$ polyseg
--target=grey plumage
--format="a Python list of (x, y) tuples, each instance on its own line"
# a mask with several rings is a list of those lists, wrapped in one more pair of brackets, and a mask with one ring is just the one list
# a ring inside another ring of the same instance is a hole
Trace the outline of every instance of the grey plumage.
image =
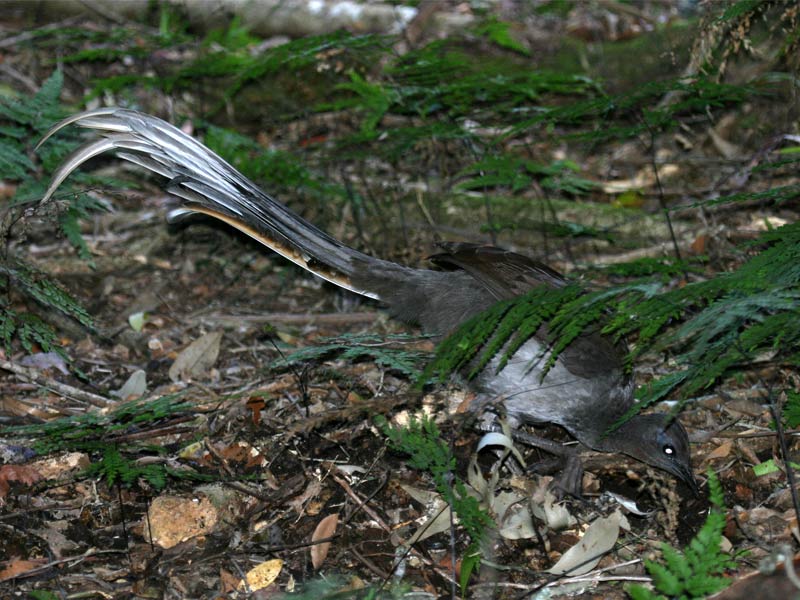
[[(68, 175), (91, 157), (114, 150), (118, 156), (169, 179), (167, 189), (183, 201), (181, 211), (208, 214), (234, 226), (305, 269), (341, 287), (384, 302), (396, 318), (418, 324), (432, 333), (447, 334), (468, 318), (491, 306), (497, 300), (516, 296), (537, 285), (560, 286), (566, 282), (560, 274), (524, 256), (496, 248), (469, 244), (444, 244), (444, 252), (433, 257), (435, 262), (453, 270), (439, 271), (416, 269), (372, 257), (340, 243), (266, 194), (225, 161), (191, 137), (159, 119), (132, 110), (108, 108), (80, 113), (52, 127), (44, 139), (67, 125), (74, 124), (101, 132), (102, 137), (82, 145), (55, 173), (44, 199), (49, 198)], [(524, 344), (499, 374), (492, 363), (475, 380), (479, 391), (503, 402), (510, 417), (522, 422), (551, 422), (561, 425), (587, 446), (604, 451), (621, 452), (668, 471), (695, 487), (686, 432), (678, 422), (660, 414), (638, 415), (608, 436), (605, 431), (634, 404), (632, 379), (623, 368), (624, 349), (597, 333), (581, 336), (561, 354), (550, 372), (542, 379), (544, 340), (541, 332)]]

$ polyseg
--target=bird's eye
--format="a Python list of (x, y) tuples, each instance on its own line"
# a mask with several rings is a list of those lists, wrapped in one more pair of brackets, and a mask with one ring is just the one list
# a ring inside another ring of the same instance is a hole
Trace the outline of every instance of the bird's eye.
[(668, 444), (665, 444), (662, 449), (664, 454), (668, 456), (673, 456), (675, 453), (675, 449), (672, 445)]

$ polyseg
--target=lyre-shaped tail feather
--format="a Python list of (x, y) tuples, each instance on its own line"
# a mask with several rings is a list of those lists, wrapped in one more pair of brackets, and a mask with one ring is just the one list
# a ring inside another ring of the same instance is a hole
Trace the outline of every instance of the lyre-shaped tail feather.
[(336, 240), (270, 197), (228, 163), (196, 140), (175, 127), (155, 117), (127, 109), (103, 108), (76, 114), (53, 126), (39, 143), (37, 147), (62, 128), (73, 124), (100, 132), (103, 137), (87, 142), (70, 155), (54, 174), (43, 200), (47, 200), (70, 174), (91, 158), (109, 151), (115, 151), (117, 156), (170, 179), (167, 190), (183, 200), (182, 211), (202, 213), (221, 220), (257, 240), (299, 266), (336, 285), (368, 297), (381, 298), (380, 292), (364, 286), (357, 274), (364, 271), (387, 273), (387, 277), (396, 277), (399, 265), (376, 259), (355, 250)]

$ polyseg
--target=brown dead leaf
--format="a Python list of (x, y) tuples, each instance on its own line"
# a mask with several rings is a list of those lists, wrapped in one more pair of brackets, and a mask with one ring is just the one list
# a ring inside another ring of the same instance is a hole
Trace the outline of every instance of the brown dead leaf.
[(315, 570), (319, 569), (326, 557), (330, 547), (331, 542), (327, 541), (318, 544), (314, 543), (321, 539), (331, 538), (335, 533), (338, 522), (338, 512), (324, 517), (318, 524), (313, 533), (311, 538), (312, 544), (310, 551), (312, 565)]
[(169, 370), (169, 377), (174, 382), (205, 376), (216, 361), (219, 354), (220, 344), (222, 337), (222, 332), (216, 331), (207, 333), (194, 341), (178, 355)]
[(699, 234), (695, 239), (691, 245), (691, 250), (693, 254), (705, 254), (707, 245), (709, 240), (708, 236), (705, 234)]
[(241, 469), (247, 472), (264, 467), (267, 461), (265, 456), (258, 451), (255, 447), (243, 441), (238, 441), (218, 451), (220, 456), (230, 467), (238, 471)]
[(0, 467), (0, 502), (7, 495), (10, 489), (10, 481), (16, 481), (28, 486), (32, 485), (43, 478), (36, 469), (26, 465), (4, 465)]
[(192, 538), (206, 535), (214, 530), (219, 519), (219, 513), (208, 497), (193, 498), (169, 496), (160, 496), (153, 501), (148, 512), (149, 526), (149, 531), (152, 536), (152, 542), (163, 548), (170, 548), (182, 542)]
[(21, 559), (12, 559), (8, 561), (0, 564), (0, 582), (18, 577), (27, 572), (46, 564), (46, 559), (23, 560)]
[(220, 578), (221, 588), (224, 594), (229, 594), (234, 591), (237, 587), (241, 580), (237, 578), (234, 574), (224, 568), (220, 568)]
[(726, 440), (706, 456), (705, 459), (708, 460), (719, 459), (727, 457), (730, 453), (732, 449), (733, 445), (733, 440)]
[(735, 487), (735, 496), (739, 502), (743, 503), (747, 503), (752, 502), (753, 496), (753, 491), (751, 487), (738, 483), (737, 483)]

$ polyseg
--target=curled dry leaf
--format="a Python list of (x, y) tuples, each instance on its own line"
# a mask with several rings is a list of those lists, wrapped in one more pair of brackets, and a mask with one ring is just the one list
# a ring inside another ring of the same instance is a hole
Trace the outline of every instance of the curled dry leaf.
[(317, 544), (316, 541), (332, 537), (335, 533), (338, 522), (338, 513), (334, 513), (323, 518), (316, 527), (311, 539), (312, 543), (310, 550), (312, 565), (315, 570), (320, 568), (326, 557), (332, 542), (328, 541)]

